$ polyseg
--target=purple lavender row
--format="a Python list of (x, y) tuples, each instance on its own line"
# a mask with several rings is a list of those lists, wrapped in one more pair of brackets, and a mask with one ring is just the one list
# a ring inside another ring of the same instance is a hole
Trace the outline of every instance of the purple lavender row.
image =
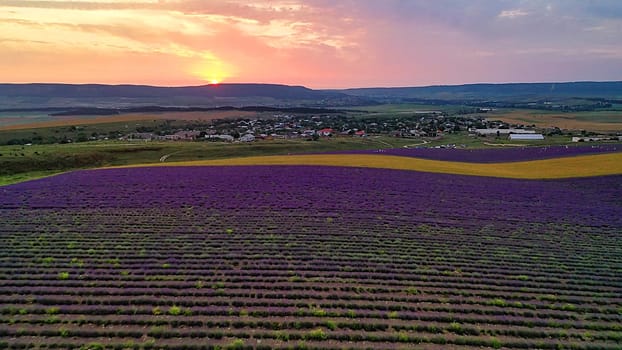
[(478, 163), (512, 162), (545, 159), (604, 153), (609, 153), (622, 152), (622, 144), (603, 144), (605, 145), (557, 146), (529, 147), (495, 148), (496, 149), (471, 149), (449, 148), (403, 148), (341, 151), (337, 152), (328, 152), (336, 154), (374, 154), (391, 155), (429, 159), (433, 160), (454, 161)]
[(191, 206), (197, 209), (236, 210), (243, 212), (263, 211), (290, 212), (334, 212), (387, 214), (451, 220), (522, 222), (561, 222), (622, 227), (622, 202), (618, 199), (622, 189), (622, 176), (616, 176), (540, 181), (491, 178), (380, 169), (350, 168), (314, 166), (236, 166), (232, 167), (164, 167), (78, 171), (0, 188), (0, 211), (20, 209), (113, 208), (181, 208)]

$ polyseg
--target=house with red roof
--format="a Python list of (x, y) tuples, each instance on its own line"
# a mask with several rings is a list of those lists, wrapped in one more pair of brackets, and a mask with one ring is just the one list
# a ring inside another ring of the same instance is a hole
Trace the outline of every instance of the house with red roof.
[(319, 130), (318, 133), (321, 136), (331, 136), (335, 133), (334, 129), (330, 128), (326, 128)]

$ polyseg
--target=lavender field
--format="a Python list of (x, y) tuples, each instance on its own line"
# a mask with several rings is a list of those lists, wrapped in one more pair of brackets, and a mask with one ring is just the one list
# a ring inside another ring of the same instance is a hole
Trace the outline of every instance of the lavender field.
[(235, 167), (174, 167), (84, 170), (0, 188), (0, 348), (169, 349), (607, 349), (622, 349), (622, 176), (539, 181), (490, 178), (393, 170), (310, 166), (239, 166)]
[(512, 162), (577, 156), (584, 155), (609, 153), (622, 152), (622, 144), (599, 144), (595, 145), (586, 145), (574, 146), (558, 145), (554, 146), (497, 148), (475, 149), (461, 149), (431, 148), (427, 147), (415, 148), (402, 148), (367, 150), (357, 150), (343, 151), (338, 153), (361, 154), (384, 154), (437, 160), (479, 163)]

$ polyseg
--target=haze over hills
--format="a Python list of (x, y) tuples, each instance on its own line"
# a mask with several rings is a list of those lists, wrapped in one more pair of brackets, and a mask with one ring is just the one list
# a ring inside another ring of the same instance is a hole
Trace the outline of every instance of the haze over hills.
[(445, 85), (418, 87), (360, 88), (346, 89), (337, 91), (351, 95), (378, 99), (387, 98), (407, 98), (430, 99), (452, 100), (456, 99), (471, 100), (519, 98), (550, 98), (561, 97), (622, 99), (622, 82), (617, 80), (612, 82), (589, 82), (537, 83), (470, 84), (458, 85)]
[(101, 97), (160, 97), (183, 96), (214, 97), (261, 97), (301, 99), (317, 99), (344, 96), (340, 93), (314, 90), (301, 86), (293, 86), (274, 84), (215, 84), (196, 86), (172, 87), (166, 87), (142, 85), (114, 85), (92, 84), (64, 84), (34, 83), (32, 84), (0, 84), (0, 95), (20, 97), (71, 97), (78, 98)]
[(30, 84), (0, 84), (0, 108), (6, 109), (33, 108), (82, 107), (132, 107), (149, 105), (168, 106), (200, 106), (205, 107), (258, 105), (265, 106), (330, 106), (367, 104), (366, 98), (347, 95), (343, 93), (331, 91), (313, 90), (305, 87), (274, 84), (220, 84), (180, 87), (164, 87), (140, 85), (65, 84), (34, 83)]
[(444, 86), (377, 88), (358, 88), (338, 90), (315, 90), (300, 86), (293, 86), (274, 84), (223, 84), (181, 87), (163, 87), (140, 85), (64, 84), (39, 83), (27, 84), (0, 84), (0, 109), (53, 108), (93, 108), (128, 108), (140, 106), (209, 107), (232, 106), (328, 107), (368, 105), (381, 102), (444, 101), (464, 102), (483, 101), (533, 100), (552, 98), (595, 98), (607, 100), (622, 100), (622, 82), (569, 82), (567, 83), (519, 83), (497, 84), (473, 84)]

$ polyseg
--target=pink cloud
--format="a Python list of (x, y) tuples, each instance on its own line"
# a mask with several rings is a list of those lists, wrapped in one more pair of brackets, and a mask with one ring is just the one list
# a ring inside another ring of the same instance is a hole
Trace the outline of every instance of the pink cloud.
[[(621, 45), (620, 19), (581, 15), (567, 2), (547, 6), (531, 2), (520, 8), (523, 2), (510, 0), (493, 4), (480, 1), (449, 0), (437, 3), (415, 0), (404, 2), (391, 0), (379, 1), (278, 0), (268, 1), (217, 0), (211, 1), (182, 0), (125, 2), (117, 1), (6, 1), (0, 4), (0, 74), (5, 81), (59, 81), (145, 83), (162, 85), (202, 83), (211, 76), (219, 75), (232, 82), (269, 82), (324, 87), (381, 86), (463, 83), (483, 81), (522, 81), (545, 76), (555, 80), (571, 80), (593, 74), (592, 79), (621, 79), (622, 65), (618, 59)], [(557, 62), (567, 70), (552, 69)]]

